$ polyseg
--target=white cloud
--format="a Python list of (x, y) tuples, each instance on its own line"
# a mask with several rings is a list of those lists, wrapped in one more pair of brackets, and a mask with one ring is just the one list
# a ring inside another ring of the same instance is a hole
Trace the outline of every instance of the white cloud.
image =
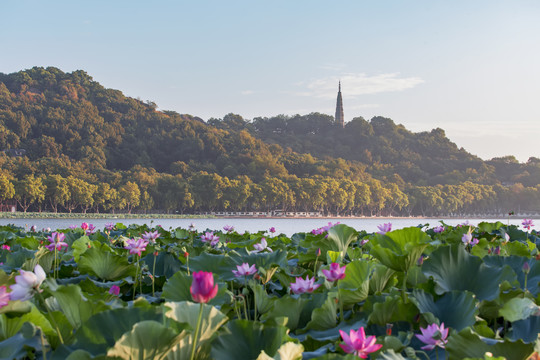
[(351, 98), (363, 95), (390, 92), (403, 91), (415, 87), (425, 81), (418, 77), (399, 77), (400, 73), (389, 73), (370, 76), (364, 73), (348, 73), (341, 76), (335, 76), (318, 79), (300, 85), (306, 88), (306, 90), (294, 93), (299, 96), (311, 96), (321, 98), (334, 98), (336, 94), (338, 82), (341, 80), (343, 96), (346, 98)]
[(243, 95), (250, 95), (254, 94), (254, 91), (252, 90), (245, 90), (240, 92), (242, 96)]

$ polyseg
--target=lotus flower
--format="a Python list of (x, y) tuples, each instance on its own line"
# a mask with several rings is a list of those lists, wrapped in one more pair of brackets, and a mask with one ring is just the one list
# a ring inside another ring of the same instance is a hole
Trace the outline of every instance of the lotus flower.
[(380, 230), (376, 233), (382, 235), (383, 235), (392, 230), (392, 224), (390, 223), (385, 223), (381, 225), (379, 225), (376, 227)]
[(253, 245), (255, 250), (253, 251), (256, 252), (261, 252), (265, 250), (267, 250), (270, 252), (274, 251), (269, 247), (268, 248), (268, 244), (265, 238), (263, 238), (265, 237), (261, 238), (261, 242)]
[(8, 304), (10, 300), (10, 294), (5, 291), (7, 290), (6, 286), (0, 286), (0, 308), (4, 307), (4, 306), (8, 305)]
[(216, 246), (219, 242), (219, 237), (213, 234), (213, 232), (207, 232), (199, 238), (205, 243), (209, 242), (211, 246)]
[(141, 257), (142, 252), (146, 250), (146, 246), (148, 245), (148, 241), (145, 240), (141, 238), (140, 238), (136, 240), (134, 239), (130, 239), (126, 240), (127, 244), (124, 248), (129, 250), (130, 255), (131, 254), (136, 254)]
[(479, 243), (479, 241), (477, 238), (473, 238), (471, 233), (465, 233), (462, 237), (462, 242), (466, 245), (471, 245), (471, 247)]
[(307, 275), (305, 281), (304, 279), (300, 277), (296, 277), (295, 282), (290, 284), (290, 287), (292, 291), (296, 294), (309, 293), (311, 293), (318, 288), (321, 284), (315, 284), (315, 277), (314, 277), (310, 279)]
[(105, 230), (110, 231), (111, 231), (115, 228), (115, 224), (113, 223), (106, 223), (105, 226)]
[(226, 232), (230, 232), (234, 231), (234, 226), (225, 225), (223, 228)]
[(335, 226), (336, 225), (340, 224), (340, 222), (335, 222), (337, 223), (333, 224), (330, 222), (328, 222), (328, 225), (317, 229), (312, 230), (312, 234), (317, 235), (319, 235), (329, 231), (329, 229)]
[(110, 289), (109, 290), (109, 294), (113, 295), (118, 296), (120, 292), (120, 287), (116, 285), (112, 285)]
[(84, 222), (81, 224), (81, 229), (86, 231), (89, 227), (88, 223)]
[(143, 239), (149, 242), (154, 243), (155, 243), (156, 240), (160, 235), (158, 231), (153, 231), (155, 232), (145, 232), (142, 236)]
[(447, 342), (448, 332), (448, 328), (445, 329), (443, 322), (440, 326), (434, 323), (430, 325), (425, 329), (420, 328), (422, 335), (416, 335), (417, 338), (427, 345), (420, 348), (426, 350), (433, 350), (437, 346), (444, 348)]
[(440, 225), (441, 226), (434, 227), (433, 230), (435, 233), (441, 233), (445, 230), (444, 226)]
[(47, 239), (50, 243), (51, 244), (44, 246), (50, 251), (54, 251), (55, 247), (57, 251), (61, 251), (63, 247), (68, 247), (68, 243), (64, 242), (65, 236), (65, 234), (60, 232), (53, 232)]
[(15, 276), (15, 284), (10, 286), (11, 290), (10, 296), (11, 300), (19, 300), (24, 301), (30, 299), (35, 291), (38, 291), (38, 289), (41, 284), (45, 279), (46, 275), (42, 267), (38, 264), (34, 267), (34, 272), (28, 271), (20, 270), (20, 275)]
[(10, 249), (11, 249), (9, 245), (5, 244), (4, 244), (0, 247), (4, 250), (10, 251)]
[(366, 338), (365, 332), (363, 327), (356, 331), (351, 329), (349, 335), (345, 332), (343, 330), (339, 330), (342, 338), (345, 343), (343, 344), (339, 344), (342, 349), (347, 353), (352, 353), (359, 357), (364, 359), (368, 358), (370, 353), (378, 351), (382, 346), (381, 344), (376, 344), (376, 336), (370, 336)]
[(257, 271), (255, 264), (250, 267), (248, 263), (244, 263), (241, 265), (237, 265), (237, 270), (232, 270), (232, 271), (236, 277), (248, 276), (256, 273)]
[(343, 279), (345, 276), (345, 272), (346, 266), (340, 267), (341, 266), (337, 263), (332, 263), (330, 266), (330, 270), (323, 269), (322, 271), (326, 278), (329, 282), (332, 282)]
[(522, 221), (522, 225), (525, 229), (529, 230), (534, 226), (533, 221), (532, 219), (525, 219)]
[(206, 303), (215, 297), (218, 291), (218, 286), (214, 284), (214, 278), (211, 272), (198, 271), (193, 273), (193, 280), (190, 288), (190, 292), (194, 301), (200, 303)]
[(276, 231), (275, 227), (271, 227), (269, 230), (270, 233), (275, 233)]
[(88, 224), (88, 228), (86, 230), (86, 235), (90, 235), (95, 233), (96, 229), (94, 225), (92, 224)]

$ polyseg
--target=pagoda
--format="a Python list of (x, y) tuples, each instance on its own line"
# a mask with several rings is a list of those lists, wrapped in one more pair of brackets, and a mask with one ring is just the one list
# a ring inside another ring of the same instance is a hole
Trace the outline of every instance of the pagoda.
[(337, 99), (335, 117), (335, 123), (340, 126), (344, 128), (344, 115), (342, 98), (341, 89), (341, 84), (339, 81)]

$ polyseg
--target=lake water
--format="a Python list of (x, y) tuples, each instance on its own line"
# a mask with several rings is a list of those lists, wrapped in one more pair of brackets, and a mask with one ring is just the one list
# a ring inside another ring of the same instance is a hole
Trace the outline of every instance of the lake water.
[[(72, 225), (80, 226), (82, 222), (92, 223), (98, 229), (102, 230), (107, 223), (139, 224), (148, 224), (151, 228), (160, 225), (165, 229), (182, 227), (186, 229), (193, 223), (196, 230), (201, 231), (208, 230), (222, 230), (225, 225), (233, 226), (240, 233), (246, 232), (254, 233), (262, 230), (267, 231), (274, 226), (277, 233), (282, 233), (289, 236), (299, 232), (309, 232), (314, 229), (327, 225), (329, 222), (334, 223), (339, 222), (360, 230), (371, 232), (378, 231), (377, 226), (384, 223), (392, 222), (392, 229), (428, 224), (432, 227), (440, 225), (440, 220), (449, 225), (464, 224), (467, 220), (472, 226), (484, 221), (491, 222), (500, 221), (505, 224), (509, 222), (507, 218), (496, 219), (462, 219), (414, 218), (254, 218), (206, 218), (184, 219), (125, 219), (121, 218), (101, 219), (82, 219), (0, 219), (0, 225), (14, 224), (29, 229), (33, 224), (39, 229), (65, 229)], [(520, 225), (522, 220), (515, 218), (509, 220), (510, 224)]]

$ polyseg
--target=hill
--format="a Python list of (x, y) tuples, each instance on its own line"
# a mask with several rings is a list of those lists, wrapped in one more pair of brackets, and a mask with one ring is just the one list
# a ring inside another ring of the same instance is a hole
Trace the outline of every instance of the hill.
[[(528, 193), (522, 206), (530, 209), (530, 195), (537, 199), (540, 168), (538, 159), (533, 158), (526, 164), (516, 163), (509, 157), (486, 162), (460, 149), (447, 138), (441, 128), (415, 134), (390, 119), (377, 117), (368, 121), (357, 117), (342, 128), (334, 125), (333, 117), (317, 113), (301, 116), (278, 116), (247, 121), (238, 115), (228, 114), (222, 119), (210, 119), (207, 124), (200, 118), (171, 111), (158, 111), (156, 104), (127, 97), (117, 90), (106, 89), (81, 70), (66, 74), (55, 67), (35, 68), (11, 74), (0, 74), (0, 148), (6, 153), (0, 160), (3, 178), (14, 187), (14, 196), (22, 207), (48, 206), (54, 209), (110, 210), (119, 209), (201, 211), (211, 210), (272, 209), (316, 210), (324, 212), (386, 214), (399, 213), (452, 212), (476, 209), (475, 199), (483, 199), (483, 209), (508, 192), (511, 184), (519, 194)], [(44, 183), (43, 197), (23, 197), (24, 184), (32, 183), (31, 177)], [(71, 180), (66, 196), (52, 196), (61, 179)], [(82, 181), (89, 196), (76, 196), (75, 179)], [(106, 188), (105, 183), (116, 200), (94, 199)], [(456, 205), (450, 208), (444, 205), (451, 193), (456, 193)], [(429, 195), (430, 206), (421, 197), (435, 192), (439, 198)], [(5, 190), (3, 200), (8, 200), (10, 191)]]

